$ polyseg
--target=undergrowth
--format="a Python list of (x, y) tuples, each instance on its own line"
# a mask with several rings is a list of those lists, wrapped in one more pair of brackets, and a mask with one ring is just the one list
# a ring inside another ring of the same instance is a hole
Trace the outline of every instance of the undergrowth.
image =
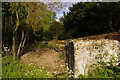
[(53, 71), (55, 72), (51, 71), (48, 71), (43, 68), (34, 66), (33, 64), (28, 64), (30, 65), (25, 64), (19, 60), (14, 60), (12, 55), (6, 55), (8, 56), (4, 56), (2, 62), (2, 78), (70, 78), (71, 77), (69, 72), (65, 72), (61, 74), (57, 73), (57, 71)]
[(12, 56), (5, 56), (4, 58), (3, 56), (2, 67), (2, 77), (5, 78), (52, 78), (55, 76), (51, 73), (53, 72), (48, 72), (44, 70), (43, 69), (32, 65), (28, 65), (24, 64), (20, 61), (18, 60), (14, 60)]

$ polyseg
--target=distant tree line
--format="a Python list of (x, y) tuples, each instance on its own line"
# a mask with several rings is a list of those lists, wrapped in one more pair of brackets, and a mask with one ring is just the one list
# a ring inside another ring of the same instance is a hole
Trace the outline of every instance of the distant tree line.
[(65, 31), (64, 35), (65, 33), (64, 39), (73, 38), (83, 37), (87, 36), (96, 35), (112, 32), (116, 32), (116, 31), (120, 30), (120, 2), (79, 2), (79, 3), (72, 5), (74, 6), (69, 8), (70, 12), (66, 13), (64, 13), (64, 16), (60, 19), (64, 26)]

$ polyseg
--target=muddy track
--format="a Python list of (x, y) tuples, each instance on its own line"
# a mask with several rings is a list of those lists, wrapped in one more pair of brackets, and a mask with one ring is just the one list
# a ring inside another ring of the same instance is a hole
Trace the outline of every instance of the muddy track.
[(39, 67), (43, 67), (47, 70), (54, 70), (59, 69), (61, 65), (65, 65), (65, 61), (64, 60), (60, 58), (60, 56), (62, 53), (61, 52), (57, 52), (51, 49), (47, 48), (37, 48), (37, 50), (36, 48), (34, 52), (29, 52), (25, 54), (21, 57), (21, 61), (25, 63), (25, 64), (29, 64), (28, 65), (32, 63), (34, 65), (38, 66)]

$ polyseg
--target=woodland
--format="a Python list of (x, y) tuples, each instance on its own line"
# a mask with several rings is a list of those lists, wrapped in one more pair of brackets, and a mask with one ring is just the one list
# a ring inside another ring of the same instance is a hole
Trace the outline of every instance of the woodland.
[[(59, 40), (63, 40), (79, 38), (89, 36), (104, 34), (114, 32), (120, 32), (120, 2), (109, 2), (111, 3), (105, 2), (79, 2), (75, 4), (74, 3), (72, 7), (69, 7), (69, 12), (63, 12), (63, 16), (60, 19), (60, 21), (56, 21), (56, 13), (50, 9), (49, 8), (50, 5), (45, 4), (42, 2), (2, 2), (2, 45), (3, 53), (2, 51), (3, 60), (5, 57), (5, 60), (3, 64), (4, 66), (8, 64), (8, 66), (11, 59), (15, 59), (13, 61), (18, 64), (17, 60), (20, 59), (23, 54), (24, 51), (26, 51), (26, 48), (31, 46), (31, 44), (38, 44), (38, 42), (50, 41)], [(111, 75), (112, 74), (119, 74), (116, 70), (117, 68), (112, 67), (111, 69), (115, 70), (109, 76), (108, 74), (107, 77), (110, 77)], [(9, 49), (9, 50), (11, 52), (6, 54), (5, 48)], [(9, 74), (7, 74), (3, 77), (14, 77), (19, 75), (11, 76), (5, 76)], [(6, 71), (8, 70), (6, 69), (11, 66), (9, 66), (7, 68), (3, 69), (6, 70), (4, 73), (8, 72)], [(8, 58), (8, 54), (9, 55), (12, 55), (12, 57)], [(19, 66), (15, 65), (19, 68), (21, 67)], [(7, 58), (10, 59), (8, 60), (7, 60)], [(39, 48), (41, 46), (40, 44)], [(115, 71), (117, 72), (114, 73), (114, 72)], [(22, 74), (21, 77), (23, 77)], [(31, 77), (33, 76), (28, 76)]]

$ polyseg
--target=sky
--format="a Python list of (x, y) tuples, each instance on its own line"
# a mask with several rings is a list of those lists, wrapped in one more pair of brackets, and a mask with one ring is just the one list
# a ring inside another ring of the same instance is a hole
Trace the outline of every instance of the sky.
[[(54, 10), (52, 11), (56, 12), (56, 19), (57, 17), (56, 21), (60, 21), (58, 20), (63, 16), (63, 12), (66, 12), (64, 13), (69, 12), (69, 7), (72, 7), (73, 4), (80, 2), (88, 2), (89, 1), (89, 2), (93, 1), (97, 2), (95, 1), (104, 1), (102, 2), (106, 1), (104, 2), (109, 1), (111, 0), (42, 0), (40, 1), (44, 1), (46, 3), (47, 2), (51, 3), (52, 2), (59, 2), (63, 4), (65, 3), (67, 6), (64, 7), (59, 9), (59, 11)], [(115, 1), (113, 0), (112, 0), (110, 1)], [(54, 7), (57, 8), (57, 7), (58, 6)]]
[(69, 13), (69, 7), (73, 7), (71, 6), (77, 2), (45, 2), (45, 4), (47, 4), (49, 8), (47, 9), (51, 10), (56, 13), (56, 21), (60, 21), (58, 20), (63, 16), (63, 12), (67, 13), (68, 11)]
[[(55, 12), (56, 12), (56, 17), (57, 19), (55, 20), (59, 22), (59, 19), (63, 16), (63, 12), (67, 13), (68, 11), (69, 13), (69, 7), (72, 7), (73, 4), (80, 2), (85, 2), (90, 1), (92, 0), (45, 0), (45, 4), (47, 3), (51, 3), (55, 4), (53, 3), (58, 2), (62, 4), (63, 5), (64, 5), (66, 6), (59, 9), (58, 10), (58, 12), (56, 9), (56, 8), (59, 8), (58, 5), (55, 5), (54, 9), (55, 8), (55, 10), (51, 10)], [(100, 1), (101, 1), (102, 0), (100, 0)]]
[(66, 7), (60, 11), (58, 12), (56, 12), (56, 17), (57, 17), (56, 21), (60, 21), (58, 20), (63, 16), (63, 12), (67, 13), (68, 11), (69, 13), (69, 7), (73, 7), (71, 6), (75, 3), (71, 2), (67, 4), (67, 7)]

